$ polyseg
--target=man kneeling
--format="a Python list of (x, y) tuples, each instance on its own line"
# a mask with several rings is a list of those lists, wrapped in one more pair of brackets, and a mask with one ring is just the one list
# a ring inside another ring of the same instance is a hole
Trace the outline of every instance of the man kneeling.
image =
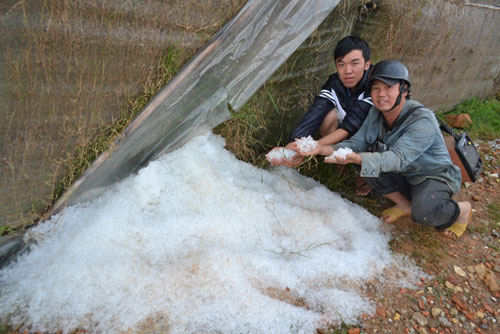
[[(376, 64), (367, 81), (367, 88), (370, 92), (374, 106), (370, 110), (366, 119), (359, 130), (349, 139), (331, 146), (320, 145), (317, 149), (301, 155), (327, 155), (326, 162), (341, 164), (355, 163), (361, 165), (361, 175), (375, 194), (379, 194), (395, 202), (394, 206), (382, 212), (382, 218), (386, 223), (391, 223), (405, 216), (410, 216), (415, 222), (428, 226), (432, 226), (441, 231), (448, 237), (460, 237), (466, 229), (472, 211), (470, 202), (455, 202), (451, 196), (460, 192), (461, 176), (459, 168), (452, 163), (437, 121), (433, 112), (417, 102), (410, 99), (410, 80), (409, 73), (405, 65), (396, 60), (386, 60)], [(343, 158), (333, 156), (334, 151), (341, 148), (350, 148), (353, 152)]]

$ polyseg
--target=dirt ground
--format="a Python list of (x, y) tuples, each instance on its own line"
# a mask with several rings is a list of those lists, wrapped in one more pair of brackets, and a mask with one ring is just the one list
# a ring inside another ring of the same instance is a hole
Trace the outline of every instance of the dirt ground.
[(500, 333), (500, 291), (499, 287), (500, 267), (500, 191), (498, 173), (500, 173), (500, 140), (480, 143), (479, 149), (484, 163), (483, 175), (476, 183), (464, 184), (461, 191), (455, 198), (459, 201), (466, 200), (472, 202), (473, 214), (465, 233), (460, 239), (448, 239), (432, 229), (418, 225), (409, 218), (402, 219), (389, 227), (393, 236), (390, 247), (397, 253), (408, 255), (433, 278), (421, 278), (416, 290), (387, 287), (382, 291), (369, 290), (369, 297), (376, 303), (376, 315), (362, 315), (359, 325), (339, 331), (339, 329), (318, 330), (319, 333), (470, 333)]

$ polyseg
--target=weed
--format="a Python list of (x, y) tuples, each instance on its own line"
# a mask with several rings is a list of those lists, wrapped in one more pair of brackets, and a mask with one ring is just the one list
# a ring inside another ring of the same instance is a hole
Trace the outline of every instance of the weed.
[(233, 109), (231, 105), (227, 105), (232, 118), (214, 128), (213, 132), (226, 138), (226, 148), (230, 151), (239, 159), (257, 166), (264, 167), (266, 164), (265, 157), (261, 154), (271, 148), (256, 137), (256, 133), (262, 130), (266, 132), (266, 127), (263, 118), (264, 110), (251, 102), (245, 105), (237, 111)]
[(269, 91), (269, 90), (266, 89), (266, 92), (270, 100), (271, 101), (274, 108), (274, 112), (275, 111), (277, 115), (280, 115), (280, 113), (276, 103), (274, 99)]
[(496, 226), (497, 228), (499, 223), (500, 225), (500, 202), (498, 203), (490, 203), (488, 207), (489, 211), (489, 214), (492, 220), (496, 222)]
[(11, 332), (10, 326), (6, 325), (7, 324), (4, 324), (0, 325), (0, 334), (6, 334)]
[(0, 236), (1, 236), (8, 233), (10, 229), (10, 227), (6, 225), (2, 226), (0, 226)]
[(414, 260), (415, 259), (421, 260), (426, 258), (427, 256), (425, 252), (417, 249), (418, 250), (415, 250), (411, 251), (411, 256)]
[(450, 288), (445, 288), (445, 290), (443, 294), (445, 297), (450, 298), (454, 295), (454, 289)]
[(339, 240), (333, 240), (335, 241), (326, 242), (318, 244), (316, 244), (312, 243), (305, 248), (304, 249), (296, 250), (290, 250), (282, 249), (281, 251), (277, 251), (269, 249), (263, 249), (270, 252), (271, 252), (284, 258), (288, 258), (295, 255), (300, 256), (307, 258), (309, 257), (303, 253), (305, 253), (312, 250), (337, 242)]
[(389, 242), (389, 246), (391, 250), (393, 253), (397, 251), (401, 245), (401, 241), (396, 239), (391, 239)]
[(323, 334), (347, 334), (349, 333), (349, 329), (361, 327), (358, 325), (349, 325), (342, 321), (340, 325), (331, 325), (327, 328), (325, 329), (317, 329), (317, 332)]
[[(500, 202), (498, 203), (490, 203), (488, 207), (489, 217), (494, 222), (489, 225), (490, 227), (491, 225), (491, 231), (488, 232), (493, 232), (495, 229), (497, 234), (500, 229)], [(489, 244), (490, 248), (497, 252), (500, 251), (500, 245), (496, 242)]]
[(440, 244), (434, 239), (433, 231), (432, 231), (420, 225), (416, 225), (419, 227), (410, 230), (409, 235), (410, 239), (414, 242), (424, 245), (427, 247), (434, 247)]
[(488, 227), (483, 225), (484, 226), (470, 226), (470, 228), (469, 228), (472, 232), (480, 234), (485, 234), (487, 233), (489, 229)]
[(414, 15), (416, 20), (420, 18), (422, 14), (422, 10), (424, 6), (428, 6), (429, 4), (429, 0), (421, 0), (417, 10), (416, 11)]

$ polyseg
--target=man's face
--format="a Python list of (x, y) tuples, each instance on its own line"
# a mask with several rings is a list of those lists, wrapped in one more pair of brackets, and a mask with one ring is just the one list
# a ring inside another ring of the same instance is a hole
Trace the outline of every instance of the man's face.
[(344, 56), (336, 60), (336, 66), (339, 77), (343, 85), (349, 89), (353, 90), (363, 77), (364, 71), (368, 69), (370, 65), (370, 61), (365, 61), (362, 54), (361, 50), (353, 50)]
[[(394, 105), (397, 99), (399, 92), (400, 84), (392, 85), (387, 84), (380, 80), (376, 79), (372, 81), (371, 90), (371, 95), (372, 101), (374, 105), (379, 111), (384, 112), (390, 111)], [(404, 105), (404, 99), (408, 93), (404, 92), (403, 95), (403, 99), (398, 107)]]

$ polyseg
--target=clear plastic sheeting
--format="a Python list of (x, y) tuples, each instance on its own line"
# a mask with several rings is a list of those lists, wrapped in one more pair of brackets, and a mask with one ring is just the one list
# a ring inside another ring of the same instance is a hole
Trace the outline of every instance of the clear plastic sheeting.
[(100, 156), (84, 174), (59, 200), (54, 206), (51, 213), (59, 211), (62, 207), (90, 199), (102, 192), (104, 188), (140, 169), (151, 159), (180, 146), (196, 135), (207, 131), (229, 117), (229, 107), (238, 110), (272, 74), (301, 44), (327, 16), (337, 4), (339, 0), (257, 0), (248, 2), (234, 19), (223, 28), (214, 37), (146, 107), (109, 150)]
[(475, 0), (471, 1), (465, 0), (464, 3), (467, 6), (471, 6), (483, 8), (487, 9), (500, 10), (500, 1), (496, 0)]

